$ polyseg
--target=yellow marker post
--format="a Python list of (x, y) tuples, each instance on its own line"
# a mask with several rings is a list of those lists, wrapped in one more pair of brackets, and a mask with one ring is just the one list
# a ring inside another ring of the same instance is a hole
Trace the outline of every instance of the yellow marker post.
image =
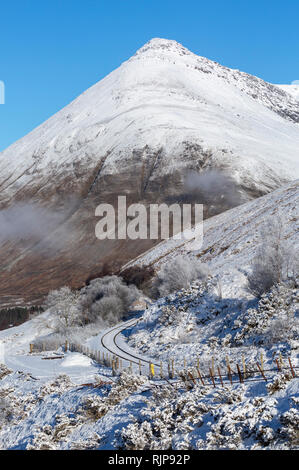
[(150, 363), (149, 365), (151, 378), (152, 377), (154, 377), (155, 373), (154, 368), (154, 364)]

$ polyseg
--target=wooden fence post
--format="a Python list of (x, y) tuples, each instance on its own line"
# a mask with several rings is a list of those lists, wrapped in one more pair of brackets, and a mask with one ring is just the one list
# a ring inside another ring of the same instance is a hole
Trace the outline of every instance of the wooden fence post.
[(200, 379), (203, 386), (205, 385), (202, 375), (201, 375), (199, 367), (197, 367), (197, 369), (198, 375)]
[(211, 368), (213, 376), (215, 375), (215, 363), (214, 356), (212, 356), (212, 367)]
[(267, 378), (265, 377), (263, 369), (261, 367), (257, 361), (257, 366), (262, 376), (267, 383)]
[(246, 366), (244, 354), (242, 354), (242, 358), (243, 372), (243, 376), (245, 380), (246, 378)]
[(296, 377), (295, 370), (294, 372), (293, 366), (291, 362), (290, 356), (289, 358), (288, 356), (288, 360), (290, 367), (293, 377), (294, 378)]
[(237, 365), (237, 369), (240, 383), (244, 383), (243, 382), (242, 374), (238, 363)]
[(192, 381), (195, 386), (196, 382), (191, 372), (189, 371), (188, 370), (188, 374), (187, 374)]
[(209, 368), (211, 380), (212, 380), (214, 388), (216, 387), (215, 383), (214, 376), (213, 372), (211, 368)]
[(226, 357), (226, 361), (228, 372), (228, 377), (232, 386), (233, 383), (232, 380), (232, 375), (229, 359), (227, 355)]
[(224, 387), (224, 386), (221, 374), (220, 368), (218, 365), (218, 372), (220, 380), (222, 387)]

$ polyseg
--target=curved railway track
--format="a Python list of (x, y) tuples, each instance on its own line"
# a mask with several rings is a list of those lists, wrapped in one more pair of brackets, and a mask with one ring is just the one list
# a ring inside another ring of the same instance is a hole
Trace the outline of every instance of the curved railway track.
[[(101, 343), (102, 347), (108, 351), (109, 353), (119, 357), (119, 358), (129, 362), (131, 362), (139, 366), (139, 363), (146, 365), (152, 364), (157, 367), (160, 365), (155, 362), (145, 358), (132, 353), (124, 349), (116, 342), (116, 338), (124, 331), (129, 328), (136, 325), (139, 322), (135, 320), (133, 322), (120, 329), (119, 326), (113, 328), (106, 333), (101, 337)], [(105, 344), (104, 338), (108, 337), (113, 334), (112, 341), (116, 348), (116, 351), (113, 351), (110, 347)], [(115, 334), (112, 333), (116, 332)]]

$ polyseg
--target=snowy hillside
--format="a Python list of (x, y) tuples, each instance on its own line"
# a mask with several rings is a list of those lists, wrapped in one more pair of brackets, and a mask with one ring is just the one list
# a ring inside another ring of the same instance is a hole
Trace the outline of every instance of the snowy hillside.
[[(39, 304), (48, 291), (65, 283), (77, 287), (82, 285), (88, 276), (98, 273), (102, 263), (118, 263), (119, 267), (154, 245), (153, 241), (98, 241), (95, 236), (95, 209), (100, 202), (115, 204), (118, 194), (125, 194), (133, 202), (166, 202), (180, 198), (185, 189), (185, 178), (193, 171), (200, 173), (213, 169), (224, 171), (233, 180), (238, 198), (227, 202), (223, 208), (221, 196), (216, 213), (268, 192), (299, 177), (298, 153), (299, 141), (299, 101), (276, 86), (237, 70), (232, 70), (207, 59), (194, 54), (175, 41), (154, 38), (139, 50), (134, 56), (43, 124), (0, 154), (0, 207), (8, 210), (1, 215), (0, 252), (0, 292), (3, 305), (28, 304)], [(13, 221), (6, 229), (3, 220)]]
[(294, 84), (292, 85), (277, 85), (280, 89), (290, 94), (298, 101), (299, 101), (299, 84)]
[[(251, 263), (261, 244), (261, 229), (268, 226), (269, 220), (283, 219), (283, 244), (292, 248), (292, 256), (295, 260), (298, 247), (298, 180), (269, 194), (205, 221), (204, 244), (200, 252), (196, 253), (172, 240), (163, 243), (138, 258), (133, 264), (152, 264), (157, 269), (179, 256), (195, 258), (209, 267), (210, 276), (203, 281), (196, 280), (189, 286), (153, 301), (146, 310), (132, 315), (129, 321), (104, 331), (98, 331), (98, 323), (80, 327), (86, 334), (78, 333), (78, 326), (74, 330), (82, 344), (102, 353), (104, 348), (123, 361), (123, 368), (112, 371), (109, 361), (102, 363), (95, 354), (64, 351), (60, 344), (58, 350), (29, 352), (29, 343), (46, 341), (48, 335), (53, 333), (59, 313), (54, 310), (43, 313), (22, 325), (0, 333), (0, 449), (98, 449), (151, 450), (226, 449), (251, 450), (298, 449), (299, 359), (299, 299), (298, 278), (295, 273), (273, 286), (258, 299), (245, 289), (245, 275), (251, 268)], [(154, 376), (149, 375), (148, 357), (154, 365)]]
[(158, 245), (131, 262), (127, 266), (140, 265), (150, 265), (159, 270), (161, 266), (177, 256), (190, 254), (209, 266), (213, 274), (218, 276), (221, 280), (224, 296), (237, 297), (245, 294), (243, 287), (246, 281), (245, 275), (251, 268), (251, 263), (262, 240), (261, 231), (273, 218), (281, 221), (284, 226), (284, 235), (286, 242), (293, 247), (295, 253), (299, 246), (298, 232), (299, 228), (299, 217), (298, 213), (299, 199), (299, 180), (277, 190), (270, 194), (232, 209), (209, 219), (204, 222), (203, 245), (199, 251), (191, 251), (192, 242), (170, 239), (162, 242)]

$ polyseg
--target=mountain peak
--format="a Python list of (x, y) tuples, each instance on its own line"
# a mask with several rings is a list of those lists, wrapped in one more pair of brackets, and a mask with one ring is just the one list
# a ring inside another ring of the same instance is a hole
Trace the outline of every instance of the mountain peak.
[(189, 50), (175, 40), (166, 39), (162, 38), (154, 38), (149, 41), (137, 51), (136, 55), (138, 55), (153, 51), (166, 52), (174, 53), (182, 55), (191, 54)]

